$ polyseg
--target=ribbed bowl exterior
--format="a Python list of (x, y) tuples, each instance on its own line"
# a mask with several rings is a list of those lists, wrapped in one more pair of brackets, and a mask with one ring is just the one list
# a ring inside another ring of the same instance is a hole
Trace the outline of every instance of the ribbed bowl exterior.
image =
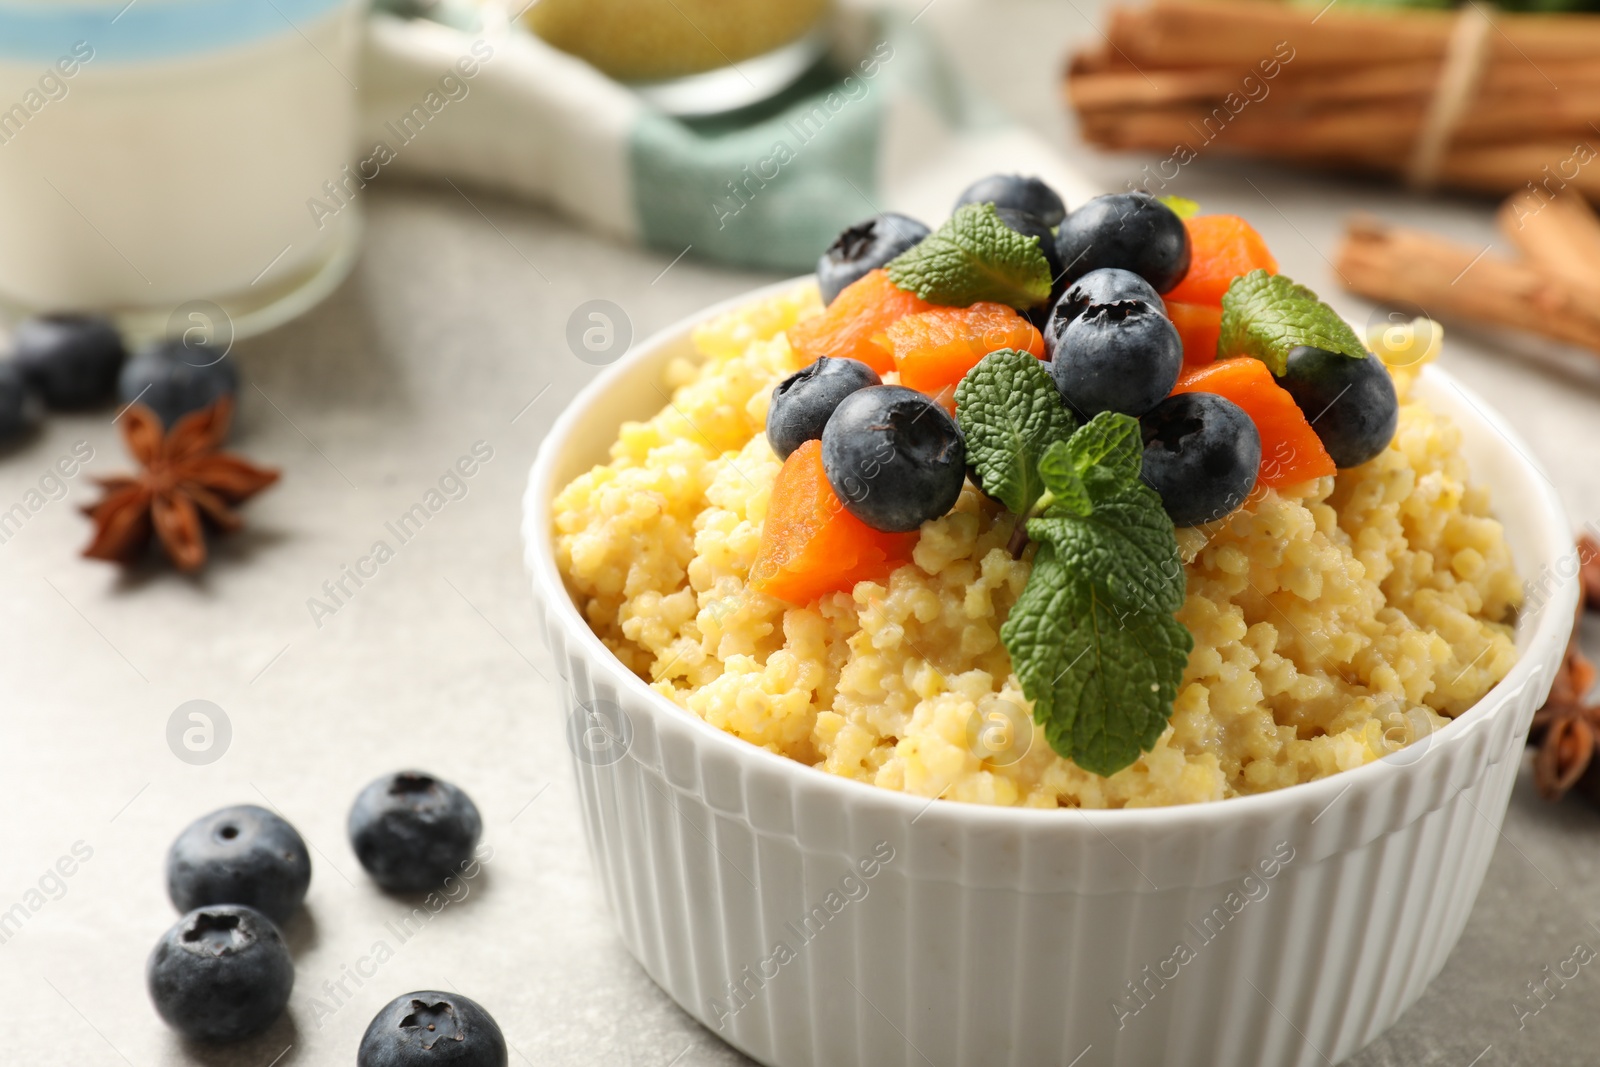
[(549, 499), (569, 478), (602, 458), (620, 420), (645, 416), (662, 403), (654, 387), (667, 360), (687, 350), (689, 328), (724, 305), (654, 337), (597, 380), (558, 421), (535, 464), (525, 508), (527, 556), (543, 631), (569, 693), (568, 735), (589, 848), (623, 940), (658, 985), (717, 1035), (773, 1067), (1004, 1065), (1008, 1067), (1277, 1067), (1337, 1063), (1375, 1038), (1420, 996), (1459, 938), (1495, 847), (1528, 727), (1561, 658), (1577, 599), (1570, 529), (1555, 495), (1511, 432), (1447, 375), (1430, 367), (1420, 385), (1430, 401), (1462, 423), (1474, 475), (1489, 484), (1531, 597), (1518, 625), (1519, 661), (1508, 678), (1470, 711), (1433, 736), (1372, 765), (1276, 793), (1184, 807), (1099, 812), (1016, 810), (925, 800), (834, 777), (736, 740), (653, 693), (593, 637), (564, 589), (551, 552)]

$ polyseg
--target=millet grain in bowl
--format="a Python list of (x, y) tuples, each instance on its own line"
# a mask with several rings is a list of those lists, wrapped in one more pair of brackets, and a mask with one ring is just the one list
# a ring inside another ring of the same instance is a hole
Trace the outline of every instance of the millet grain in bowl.
[[(1485, 491), (1472, 485), (1452, 422), (1407, 395), (1417, 367), (1393, 370), (1401, 402), (1398, 431), (1389, 449), (1365, 465), (1284, 490), (1260, 489), (1243, 509), (1210, 526), (1178, 530), (1189, 590), (1179, 618), (1195, 639), (1168, 730), (1134, 765), (1103, 779), (1056, 755), (1025, 723), (1028, 708), (998, 633), (1029, 572), (1005, 550), (1015, 517), (968, 485), (952, 513), (923, 525), (911, 564), (802, 609), (747, 588), (778, 462), (762, 433), (771, 389), (795, 369), (784, 330), (819, 306), (814, 286), (806, 284), (703, 324), (693, 338), (700, 361), (674, 360), (666, 374), (673, 401), (650, 421), (623, 424), (609, 461), (572, 480), (554, 501), (556, 559), (579, 610), (620, 661), (672, 701), (735, 736), (824, 771), (919, 795), (999, 805), (1129, 807), (1215, 800), (1312, 781), (1377, 759), (1442, 726), (1476, 702), (1508, 672), (1516, 658), (1511, 625), (1523, 590)], [(1021, 725), (1013, 742), (999, 751), (974, 743), (981, 724), (1010, 720)]]

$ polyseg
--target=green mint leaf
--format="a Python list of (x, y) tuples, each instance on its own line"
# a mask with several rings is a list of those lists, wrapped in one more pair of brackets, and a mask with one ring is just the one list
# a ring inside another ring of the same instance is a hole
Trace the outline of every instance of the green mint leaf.
[(1058, 441), (1045, 452), (1038, 464), (1038, 471), (1050, 496), (1049, 510), (1083, 517), (1090, 515), (1093, 509), (1092, 499), (1067, 441)]
[(1140, 425), (1137, 419), (1116, 412), (1101, 412), (1073, 434), (1068, 446), (1077, 470), (1081, 474), (1094, 466), (1104, 466), (1123, 479), (1138, 479), (1142, 467), (1143, 443)]
[(1092, 469), (1083, 477), (1092, 505), (1088, 515), (1053, 505), (1046, 508), (1043, 516), (1029, 520), (1026, 528), (1031, 538), (1051, 545), (1059, 562), (1097, 586), (1107, 600), (1126, 610), (1170, 614), (1184, 606), (1186, 579), (1177, 545), (1174, 527), (1155, 492), (1140, 482), (1120, 479), (1103, 469)]
[(1166, 206), (1182, 219), (1186, 219), (1198, 215), (1201, 206), (1194, 200), (1174, 195), (1168, 195), (1157, 198), (1159, 202)]
[(1169, 614), (1121, 611), (1091, 582), (1058, 559), (1053, 545), (1040, 545), (1027, 586), (1000, 631), (1016, 673), (1053, 750), (1092, 773), (1107, 776), (1126, 767), (1154, 745), (1167, 725), (1193, 642), (1191, 634)]
[(985, 490), (1024, 517), (1026, 533), (1039, 542), (1026, 586), (1000, 631), (1015, 672), (1054, 751), (1093, 773), (1109, 775), (1129, 765), (1154, 744), (1168, 721), (1192, 644), (1190, 633), (1172, 617), (1184, 602), (1186, 582), (1173, 525), (1155, 492), (1140, 480), (1143, 450), (1139, 421), (1117, 413), (1102, 413), (1077, 431), (1046, 369), (1029, 354), (1004, 349), (986, 356), (956, 387), (957, 417), (967, 438), (968, 455)]
[(898, 287), (935, 304), (964, 307), (979, 301), (993, 301), (1024, 310), (1047, 300), (1051, 287), (1051, 272), (1037, 237), (1024, 236), (1003, 223), (992, 203), (962, 205), (942, 227), (887, 264), (890, 280)]
[(1045, 364), (1029, 353), (1004, 348), (986, 355), (959, 383), (955, 392), (958, 422), (966, 438), (967, 459), (977, 474), (982, 489), (1018, 515), (1026, 514), (1046, 489), (1038, 471), (1039, 460), (1052, 443), (1068, 438), (1076, 424), (1064, 404)]
[(1313, 292), (1282, 275), (1273, 275), (1258, 269), (1233, 279), (1222, 299), (1223, 311), (1219, 344), (1220, 354), (1250, 356), (1265, 362), (1275, 375), (1283, 375), (1290, 350), (1305, 344), (1358, 359), (1366, 358), (1366, 350), (1356, 333), (1331, 307), (1320, 301)]
[(1025, 587), (1001, 627), (1000, 636), (1012, 660), (1012, 667), (1026, 696), (1033, 702), (1033, 717), (1037, 723), (1046, 724), (1055, 719), (1056, 682), (1070, 663), (1058, 658), (1065, 645), (1065, 634), (1090, 600), (1087, 584), (1078, 580), (1056, 559), (1053, 547), (1046, 543), (1038, 546)]

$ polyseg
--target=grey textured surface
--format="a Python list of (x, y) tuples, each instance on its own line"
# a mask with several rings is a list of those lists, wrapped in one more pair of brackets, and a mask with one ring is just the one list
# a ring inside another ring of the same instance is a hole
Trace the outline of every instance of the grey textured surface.
[[(386, 184), (369, 195), (369, 245), (351, 281), (305, 319), (236, 349), (246, 382), (237, 447), (285, 472), (283, 483), (248, 506), (249, 531), (219, 545), (211, 569), (193, 581), (156, 568), (126, 576), (76, 556), (89, 528), (74, 508), (93, 496), (84, 473), (0, 547), (0, 676), (4, 677), (6, 841), (0, 856), (0, 913), (23, 902), (27, 920), (0, 944), (0, 1001), (23, 1007), (0, 1051), (0, 1063), (63, 1066), (201, 1064), (236, 1067), (350, 1064), (365, 1022), (392, 996), (418, 987), (456, 988), (483, 1001), (504, 1025), (517, 1064), (705, 1065), (747, 1063), (690, 1020), (650, 983), (616, 940), (584, 851), (562, 738), (562, 703), (535, 629), (520, 559), (518, 498), (537, 442), (561, 406), (596, 372), (566, 349), (567, 316), (590, 298), (620, 303), (638, 337), (765, 279), (601, 242), (534, 208), (472, 193)], [(1600, 944), (1600, 816), (1576, 800), (1552, 809), (1534, 795), (1524, 773), (1487, 881), (1460, 946), (1421, 1002), (1354, 1062), (1362, 1067), (1593, 1064), (1600, 980), (1589, 965), (1520, 1029), (1514, 1005), (1579, 943)], [(186, 1049), (161, 1026), (144, 998), (143, 958), (173, 916), (161, 882), (165, 846), (190, 818), (233, 801), (274, 805), (303, 831), (315, 852), (309, 907), (288, 929), (299, 975), (289, 1014), (265, 1035), (228, 1052)], [(468, 892), (402, 943), (388, 923), (410, 910), (366, 881), (343, 837), (347, 804), (371, 777), (406, 764), (424, 767), (466, 786), (481, 806), (494, 855)], [(1185, 169), (1174, 190), (1257, 221), (1289, 274), (1316, 287), (1360, 322), (1371, 308), (1339, 293), (1328, 261), (1342, 217), (1357, 206), (1486, 242), (1493, 238), (1485, 202), (1417, 200), (1374, 186), (1229, 164), (1207, 157)], [(1549, 469), (1576, 521), (1600, 519), (1600, 467), (1588, 455), (1600, 406), (1600, 363), (1541, 354), (1538, 366), (1509, 356), (1502, 340), (1458, 329), (1446, 345), (1449, 367), (1501, 407)], [(1043, 133), (1071, 145), (1053, 81), (1066, 42), (1094, 34), (1087, 16), (1064, 4), (994, 3), (975, 10), (944, 0), (928, 19), (958, 40), (968, 73)], [(108, 413), (54, 419), (39, 438), (0, 460), (0, 511), (19, 500), (80, 440), (94, 447), (89, 475), (128, 466)], [(227, 754), (210, 765), (186, 765), (167, 748), (168, 717), (190, 699), (213, 700), (233, 727)], [(386, 528), (480, 440), (494, 455), (416, 536), (400, 546)], [(398, 551), (319, 626), (306, 603), (381, 538)], [(1147, 160), (1106, 159), (1069, 149), (1110, 187)], [(93, 855), (60, 882), (40, 878), (80, 841)], [(382, 940), (394, 954), (376, 967), (364, 961)]]

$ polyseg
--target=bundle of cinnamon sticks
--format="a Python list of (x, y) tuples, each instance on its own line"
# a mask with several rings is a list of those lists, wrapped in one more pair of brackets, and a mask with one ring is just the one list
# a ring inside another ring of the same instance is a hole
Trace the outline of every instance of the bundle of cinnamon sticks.
[(1072, 56), (1064, 89), (1087, 141), (1106, 148), (1155, 150), (1169, 155), (1154, 175), (1169, 182), (1189, 160), (1210, 153), (1269, 157), (1311, 166), (1398, 176), (1420, 186), (1443, 186), (1505, 194), (1555, 177), (1596, 199), (1600, 194), (1600, 142), (1600, 15), (1504, 14), (1474, 0), (1456, 10), (1409, 10), (1267, 0), (1154, 0), (1149, 4), (1112, 6), (1102, 42)]
[(1600, 353), (1600, 219), (1586, 201), (1569, 188), (1547, 197), (1519, 194), (1504, 202), (1497, 216), (1500, 232), (1519, 255), (1514, 257), (1451, 241), (1417, 229), (1392, 225), (1363, 215), (1351, 220), (1333, 265), (1344, 286), (1378, 302), (1411, 305), (1439, 321), (1454, 319), (1522, 329)]

